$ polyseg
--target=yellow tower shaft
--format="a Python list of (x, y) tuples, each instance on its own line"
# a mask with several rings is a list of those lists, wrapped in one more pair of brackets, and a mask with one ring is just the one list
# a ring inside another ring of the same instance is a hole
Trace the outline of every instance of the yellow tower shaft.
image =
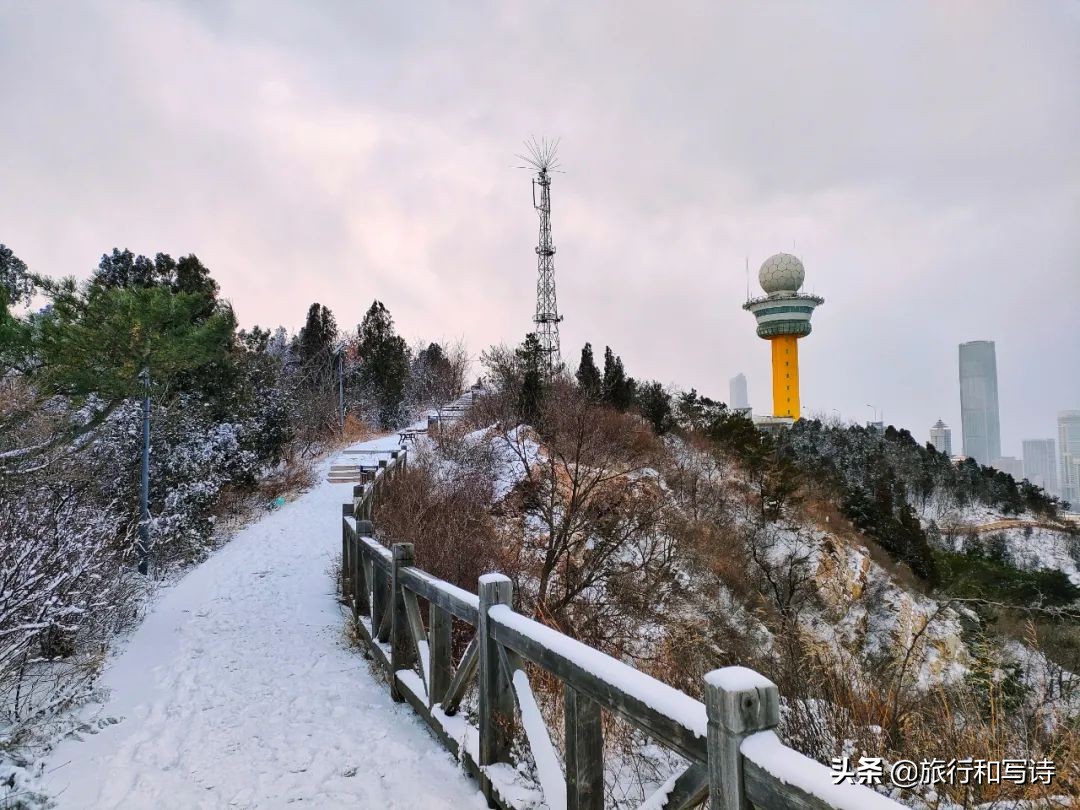
[(798, 338), (794, 335), (780, 335), (769, 338), (772, 351), (772, 370), (773, 412), (775, 416), (791, 417), (796, 420), (800, 418), (799, 374), (798, 353)]

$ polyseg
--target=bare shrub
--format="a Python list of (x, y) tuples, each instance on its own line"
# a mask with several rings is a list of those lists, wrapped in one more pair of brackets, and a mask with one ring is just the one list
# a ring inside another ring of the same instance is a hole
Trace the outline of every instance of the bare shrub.
[(8, 486), (0, 495), (0, 715), (9, 741), (19, 739), (26, 730), (49, 720), (88, 694), (109, 637), (132, 622), (144, 587), (132, 570), (116, 565), (117, 546), (124, 548), (124, 513), (77, 499), (78, 474), (63, 482), (44, 476), (22, 481), (17, 489)]
[(423, 463), (421, 458), (411, 458), (408, 467), (395, 477), (392, 486), (385, 488), (377, 506), (376, 532), (385, 544), (404, 542), (413, 543), (418, 566), (438, 577), (474, 593), (479, 575), (501, 569), (504, 558), (500, 548), (500, 539), (490, 512), (491, 482), (482, 475), (464, 473), (441, 479), (432, 465)]
[(257, 486), (257, 497), (260, 502), (267, 503), (274, 501), (277, 497), (293, 494), (310, 489), (316, 482), (317, 478), (313, 463), (306, 459), (294, 458), (286, 461), (280, 468), (260, 479)]

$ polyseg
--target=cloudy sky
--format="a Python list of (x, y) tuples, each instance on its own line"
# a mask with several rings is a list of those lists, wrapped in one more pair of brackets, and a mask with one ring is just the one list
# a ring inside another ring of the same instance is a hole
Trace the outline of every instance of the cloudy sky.
[(769, 409), (768, 347), (741, 306), (747, 292), (744, 268), (792, 246), (807, 266), (807, 286), (827, 298), (801, 348), (804, 408), (865, 420), (872, 404), (922, 439), (939, 416), (958, 429), (957, 343), (980, 338), (997, 341), (1004, 453), (1019, 455), (1021, 438), (1053, 436), (1056, 410), (1080, 407), (1080, 7), (1078, 0), (995, 2), (654, 3), (390, 3), (245, 1), (0, 4), (0, 238), (38, 272), (84, 276), (113, 245), (144, 252), (196, 253), (213, 271), (243, 324), (300, 326), (309, 302), (324, 302), (351, 328), (374, 297), (384, 301), (409, 339), (463, 337), (475, 352), (495, 342), (517, 342), (532, 325), (536, 227), (527, 172), (513, 168), (523, 138), (560, 136), (563, 166), (553, 188), (556, 267), (564, 356), (574, 364), (583, 341), (613, 345), (632, 373), (727, 398), (728, 377), (745, 371), (756, 410)]

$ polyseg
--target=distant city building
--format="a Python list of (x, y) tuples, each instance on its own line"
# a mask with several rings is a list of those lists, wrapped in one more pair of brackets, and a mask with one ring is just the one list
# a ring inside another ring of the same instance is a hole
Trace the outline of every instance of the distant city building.
[(732, 409), (739, 410), (750, 407), (748, 399), (746, 376), (740, 373), (729, 380), (729, 405)]
[(993, 461), (990, 465), (996, 469), (1011, 475), (1017, 481), (1021, 481), (1024, 477), (1024, 470), (1022, 461), (1015, 457), (999, 457)]
[(938, 451), (951, 457), (952, 453), (951, 429), (940, 419), (930, 428), (930, 444)]
[(981, 464), (986, 465), (1001, 457), (999, 412), (995, 344), (991, 341), (974, 341), (959, 344), (959, 375), (961, 408), (963, 454), (973, 458)]
[[(1063, 500), (1069, 504), (1070, 511), (1074, 514), (1080, 512), (1080, 483), (1074, 483), (1072, 497), (1067, 497), (1063, 496)], [(1070, 466), (1071, 478), (1072, 482), (1080, 482), (1080, 457), (1072, 456), (1069, 462)]]
[(754, 424), (761, 431), (774, 434), (780, 434), (793, 426), (795, 420), (791, 417), (763, 415), (755, 415), (751, 417)]
[(1055, 439), (1031, 439), (1022, 441), (1024, 477), (1050, 494), (1059, 495), (1057, 472), (1058, 462), (1056, 456)]
[(1058, 446), (1060, 454), (1060, 489), (1062, 498), (1069, 502), (1074, 511), (1080, 511), (1080, 410), (1066, 410), (1058, 412)]

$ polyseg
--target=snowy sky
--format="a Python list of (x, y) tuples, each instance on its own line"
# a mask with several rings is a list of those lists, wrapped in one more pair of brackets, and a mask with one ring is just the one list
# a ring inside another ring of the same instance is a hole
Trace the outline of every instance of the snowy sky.
[(997, 341), (1004, 453), (1019, 455), (1021, 438), (1052, 436), (1056, 410), (1080, 406), (1080, 2), (1032, 2), (616, 3), (306, 3), (240, 0), (209, 3), (6, 3), (0, 6), (0, 238), (38, 272), (84, 276), (113, 245), (144, 252), (196, 253), (211, 267), (244, 324), (299, 326), (310, 301), (327, 303), (343, 326), (353, 326), (375, 296), (387, 303), (406, 337), (464, 337), (475, 352), (496, 341), (516, 342), (532, 326), (536, 227), (527, 172), (512, 168), (524, 137), (561, 136), (564, 167), (553, 188), (556, 266), (564, 355), (575, 364), (582, 342), (611, 343), (635, 376), (661, 379), (726, 399), (728, 378), (743, 370), (755, 409), (769, 409), (768, 345), (755, 337), (752, 317), (740, 309), (746, 290), (744, 267), (793, 246), (807, 266), (807, 286), (827, 298), (802, 349), (803, 407), (865, 420), (872, 404), (922, 439), (939, 416), (952, 425), (959, 450), (957, 343), (980, 338)]

